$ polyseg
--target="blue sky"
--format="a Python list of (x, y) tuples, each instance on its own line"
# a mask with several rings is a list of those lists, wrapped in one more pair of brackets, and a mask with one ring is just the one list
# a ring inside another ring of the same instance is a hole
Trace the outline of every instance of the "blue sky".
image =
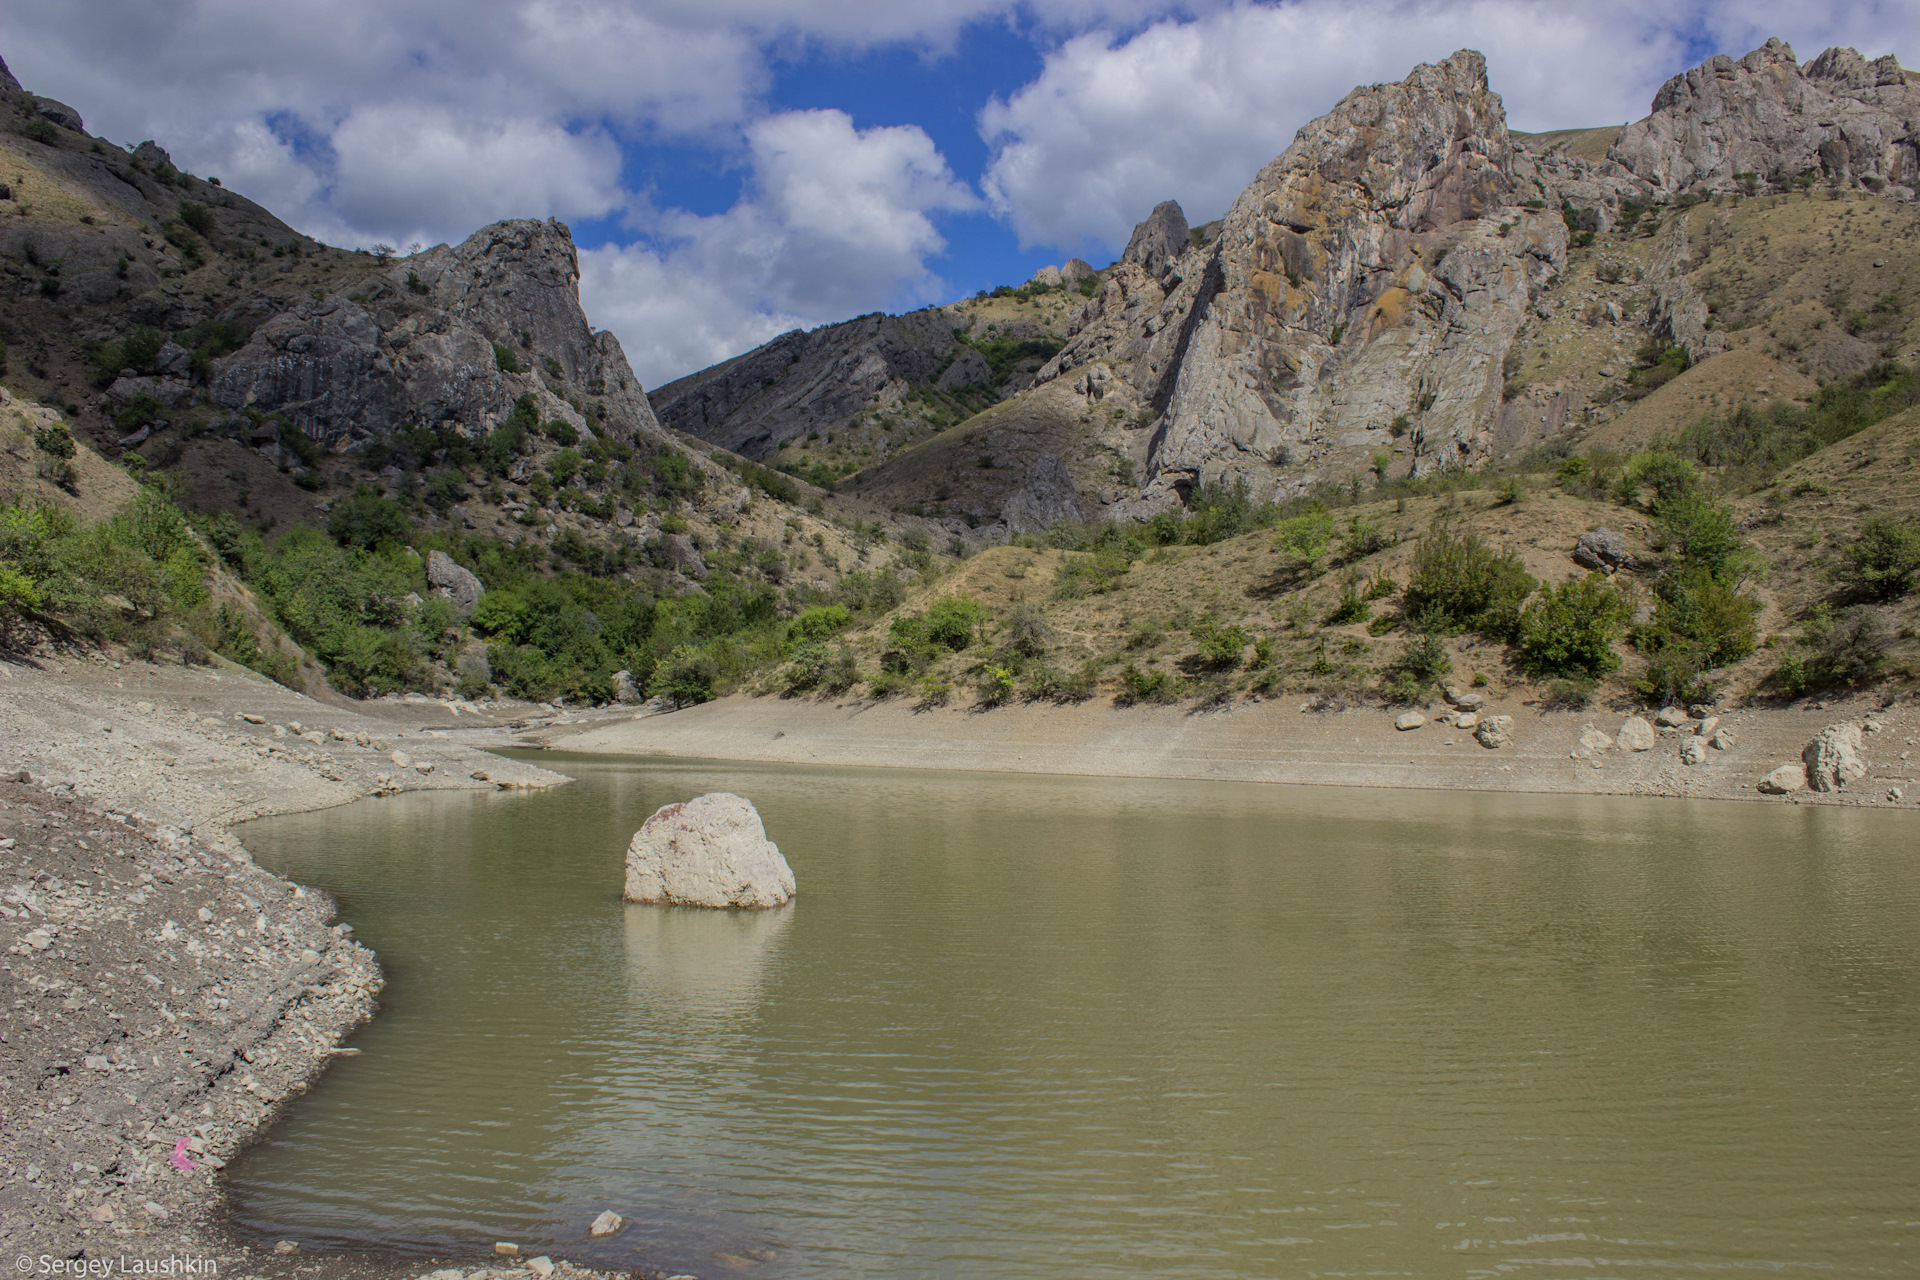
[(524, 0), (11, 0), (0, 13), (0, 52), (27, 87), (77, 106), (94, 132), (126, 143), (155, 137), (191, 172), (216, 175), (310, 234), (345, 245), (453, 241), (500, 217), (559, 217), (574, 227), (589, 317), (618, 334), (642, 380), (655, 386), (797, 327), (953, 299), (1076, 255), (1104, 265), (1155, 202), (1178, 198), (1194, 222), (1218, 217), (1259, 168), (1354, 85), (1396, 79), (1463, 46), (1481, 49), (1515, 128), (1542, 129), (1637, 119), (1664, 79), (1718, 51), (1738, 55), (1779, 34), (1806, 60), (1833, 43), (1920, 61), (1920, 4), (1899, 0), (1347, 0)]

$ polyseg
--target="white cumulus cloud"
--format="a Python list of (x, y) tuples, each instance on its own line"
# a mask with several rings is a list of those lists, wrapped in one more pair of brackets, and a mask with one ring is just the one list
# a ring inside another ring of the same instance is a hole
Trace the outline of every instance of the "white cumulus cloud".
[(789, 328), (826, 322), (870, 310), (915, 305), (936, 298), (941, 284), (926, 263), (946, 246), (931, 215), (975, 208), (979, 198), (955, 178), (929, 137), (915, 125), (856, 129), (844, 111), (818, 110), (770, 115), (746, 131), (752, 173), (746, 194), (730, 210), (710, 216), (639, 209), (635, 219), (650, 233), (642, 243), (583, 253), (583, 298), (596, 322), (614, 330), (644, 384), (652, 386), (745, 350)]

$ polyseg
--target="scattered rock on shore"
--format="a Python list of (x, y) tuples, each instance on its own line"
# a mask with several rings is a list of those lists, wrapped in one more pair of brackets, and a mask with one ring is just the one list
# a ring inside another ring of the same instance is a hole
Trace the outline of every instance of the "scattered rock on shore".
[(1418, 712), (1408, 711), (1400, 714), (1394, 721), (1394, 728), (1399, 731), (1407, 731), (1417, 729), (1423, 726), (1426, 722), (1425, 716)]
[(1480, 720), (1475, 731), (1475, 738), (1484, 748), (1497, 749), (1510, 743), (1512, 739), (1513, 717), (1508, 715), (1491, 715)]
[(1796, 763), (1785, 763), (1778, 766), (1758, 784), (1758, 788), (1762, 793), (1772, 795), (1783, 795), (1802, 789), (1806, 784), (1805, 765)]
[(1655, 744), (1655, 733), (1653, 727), (1643, 718), (1635, 716), (1625, 719), (1616, 736), (1616, 743), (1622, 752), (1641, 752), (1651, 750)]
[(1848, 782), (1866, 774), (1866, 766), (1860, 758), (1861, 742), (1861, 728), (1853, 724), (1838, 724), (1826, 727), (1810, 741), (1802, 753), (1807, 785), (1816, 791), (1833, 792), (1842, 790)]
[(624, 897), (629, 901), (654, 904), (730, 908), (765, 908), (784, 904), (795, 895), (794, 875), (776, 845), (767, 839), (760, 817), (751, 802), (731, 793), (711, 793), (687, 802), (666, 805), (654, 813), (634, 836), (628, 851)]

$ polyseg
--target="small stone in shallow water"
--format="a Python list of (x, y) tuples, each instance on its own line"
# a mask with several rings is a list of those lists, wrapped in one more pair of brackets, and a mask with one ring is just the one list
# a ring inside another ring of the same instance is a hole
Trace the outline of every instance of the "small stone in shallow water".
[(596, 1217), (590, 1227), (590, 1235), (597, 1238), (616, 1234), (621, 1230), (624, 1224), (622, 1217), (608, 1209)]

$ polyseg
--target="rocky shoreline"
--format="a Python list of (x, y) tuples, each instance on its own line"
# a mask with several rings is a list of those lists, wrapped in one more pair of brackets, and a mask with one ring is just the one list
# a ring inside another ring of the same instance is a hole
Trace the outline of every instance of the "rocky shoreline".
[[(279, 1277), (416, 1277), (445, 1263), (358, 1253), (301, 1253), (297, 1243), (241, 1240), (227, 1222), (220, 1170), (318, 1077), (352, 1031), (376, 1014), (382, 979), (375, 953), (357, 943), (329, 897), (258, 867), (230, 829), (242, 820), (423, 788), (483, 789), (559, 785), (565, 776), (478, 750), (462, 738), (510, 741), (514, 725), (553, 709), (402, 700), (333, 705), (295, 694), (236, 667), (197, 668), (114, 660), (103, 654), (64, 652), (0, 662), (0, 972), (7, 1005), (0, 1040), (0, 1254), (18, 1275), (168, 1274)], [(437, 1270), (438, 1280), (597, 1275), (559, 1259), (470, 1258), (462, 1271)]]

